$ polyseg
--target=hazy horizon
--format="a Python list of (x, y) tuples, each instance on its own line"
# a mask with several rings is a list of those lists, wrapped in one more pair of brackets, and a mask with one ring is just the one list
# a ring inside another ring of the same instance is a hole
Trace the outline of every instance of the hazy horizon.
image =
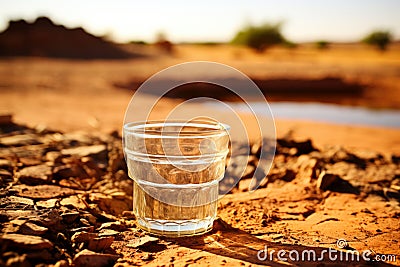
[(397, 14), (400, 9), (400, 1), (392, 0), (384, 0), (348, 1), (340, 0), (333, 2), (307, 0), (294, 2), (287, 0), (276, 2), (270, 1), (252, 0), (244, 3), (239, 1), (221, 1), (215, 2), (208, 0), (198, 3), (182, 4), (177, 0), (165, 2), (159, 1), (149, 1), (135, 5), (132, 1), (122, 0), (112, 2), (106, 1), (57, 1), (45, 0), (32, 2), (28, 0), (1, 0), (0, 5), (0, 32), (5, 29), (9, 20), (23, 19), (31, 22), (39, 16), (47, 16), (56, 23), (70, 28), (82, 27), (90, 33), (100, 36), (106, 35), (111, 39), (117, 42), (126, 42), (138, 40), (153, 42), (157, 33), (162, 32), (173, 42), (229, 42), (238, 30), (244, 26), (250, 24), (258, 25), (267, 22), (283, 22), (282, 32), (290, 40), (296, 42), (308, 42), (318, 40), (324, 40), (340, 42), (355, 42), (373, 30), (380, 29), (390, 31), (395, 39), (400, 39), (400, 20)]

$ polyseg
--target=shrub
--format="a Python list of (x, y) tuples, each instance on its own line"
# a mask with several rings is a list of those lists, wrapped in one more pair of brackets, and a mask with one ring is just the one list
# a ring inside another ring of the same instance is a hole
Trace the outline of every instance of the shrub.
[(276, 24), (264, 24), (260, 26), (248, 26), (238, 32), (231, 42), (234, 44), (245, 45), (250, 47), (254, 49), (259, 52), (263, 52), (266, 49), (272, 46), (280, 44), (289, 43), (284, 37), (281, 33), (281, 22)]
[(317, 41), (315, 42), (315, 46), (316, 48), (321, 50), (328, 49), (330, 44), (328, 41), (322, 40)]
[(391, 42), (392, 38), (392, 37), (389, 31), (373, 31), (362, 40), (365, 43), (375, 46), (382, 51), (384, 51), (386, 50), (389, 43)]
[(130, 44), (143, 45), (147, 45), (148, 43), (142, 40), (133, 40), (129, 42)]

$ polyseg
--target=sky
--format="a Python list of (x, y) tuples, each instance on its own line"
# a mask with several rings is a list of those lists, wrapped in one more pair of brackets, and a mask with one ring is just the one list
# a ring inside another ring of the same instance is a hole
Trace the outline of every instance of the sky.
[(378, 29), (389, 30), (396, 39), (400, 39), (400, 0), (274, 0), (213, 0), (192, 1), (166, 0), (151, 0), (145, 1), (125, 0), (0, 0), (0, 32), (6, 28), (10, 19), (24, 19), (32, 22), (37, 16), (48, 16), (56, 23), (72, 28), (81, 26), (91, 33), (97, 35), (106, 35), (117, 42), (126, 42), (134, 40), (154, 41), (158, 33), (163, 32), (172, 42), (202, 42), (206, 41), (223, 42), (231, 40), (239, 29), (248, 24), (256, 25), (268, 22), (272, 23), (283, 22), (282, 31), (286, 38), (294, 42), (302, 42), (319, 40), (338, 41), (357, 41), (373, 30)]

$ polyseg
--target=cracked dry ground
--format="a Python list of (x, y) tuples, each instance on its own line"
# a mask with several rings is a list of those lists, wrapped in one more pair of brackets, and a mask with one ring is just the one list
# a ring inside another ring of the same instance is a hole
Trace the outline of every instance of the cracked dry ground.
[[(381, 265), (400, 264), (399, 236), (400, 198), (400, 155), (379, 154), (372, 151), (349, 151), (339, 147), (315, 148), (310, 140), (302, 141), (294, 140), (289, 137), (278, 140), (276, 155), (271, 171), (261, 182), (259, 189), (251, 193), (247, 192), (260, 152), (259, 144), (248, 145), (232, 144), (233, 148), (239, 151), (251, 151), (250, 158), (239, 156), (232, 158), (232, 167), (228, 168), (226, 176), (234, 180), (238, 178), (235, 167), (247, 159), (248, 165), (238, 185), (220, 201), (218, 208), (219, 217), (215, 222), (213, 231), (205, 235), (188, 238), (174, 239), (157, 238), (149, 235), (137, 228), (132, 210), (132, 182), (127, 176), (120, 138), (117, 133), (110, 134), (64, 133), (42, 129), (32, 129), (10, 122), (1, 125), (0, 146), (0, 220), (1, 224), (0, 249), (0, 266), (127, 266), (145, 264), (152, 266), (223, 265), (238, 266), (270, 265), (274, 266), (293, 265)], [(267, 246), (268, 250), (302, 251), (314, 249), (318, 254), (328, 247), (342, 251), (371, 250), (371, 256), (382, 254), (391, 254), (397, 256), (397, 261), (384, 263), (331, 260), (325, 256), (318, 262), (304, 262), (288, 259), (287, 263), (274, 257), (266, 260), (258, 259), (257, 253)], [(337, 239), (346, 239), (347, 245), (340, 249), (336, 245)]]

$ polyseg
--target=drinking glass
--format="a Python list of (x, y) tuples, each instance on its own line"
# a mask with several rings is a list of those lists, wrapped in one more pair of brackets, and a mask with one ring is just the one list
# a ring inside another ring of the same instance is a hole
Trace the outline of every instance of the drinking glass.
[(212, 120), (203, 120), (181, 121), (160, 121), (132, 122), (124, 125), (123, 132), (124, 151), (130, 178), (134, 180), (133, 206), (139, 227), (153, 234), (172, 237), (188, 236), (202, 234), (212, 229), (213, 222), (217, 213), (218, 187), (219, 182), (224, 176), (226, 159), (229, 149), (229, 126)]

